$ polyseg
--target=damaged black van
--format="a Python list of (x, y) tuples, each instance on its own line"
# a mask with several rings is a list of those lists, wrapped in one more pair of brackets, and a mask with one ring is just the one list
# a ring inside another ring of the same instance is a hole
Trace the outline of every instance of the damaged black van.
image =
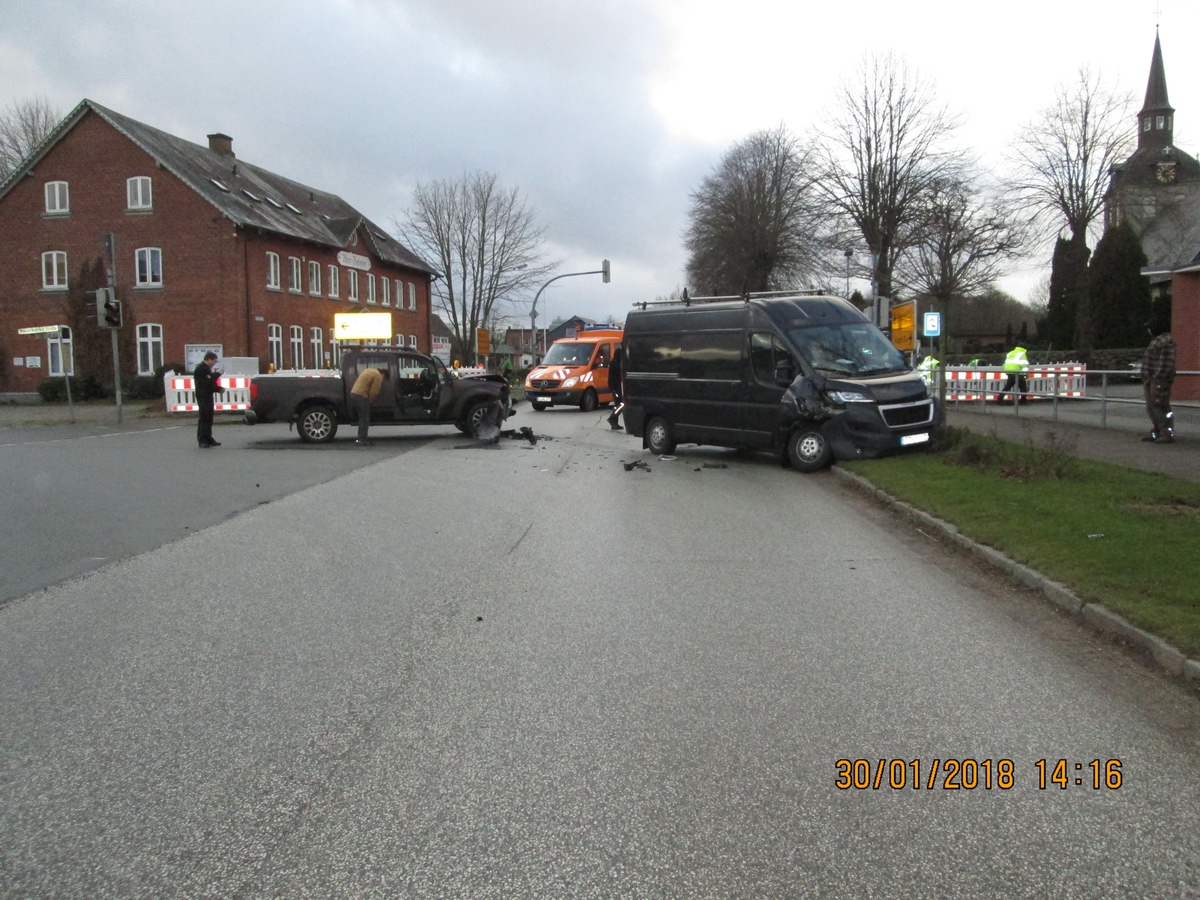
[(803, 471), (816, 471), (837, 460), (868, 458), (928, 446), (943, 425), (940, 409), (924, 382), (885, 335), (849, 302), (832, 296), (791, 293), (705, 298), (637, 304), (625, 320), (624, 411), (626, 429), (655, 454), (671, 454), (679, 442), (778, 452), (783, 462)]

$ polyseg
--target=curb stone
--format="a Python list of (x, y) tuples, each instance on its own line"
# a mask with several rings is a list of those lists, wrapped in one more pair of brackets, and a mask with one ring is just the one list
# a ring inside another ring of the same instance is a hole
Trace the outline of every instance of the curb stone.
[(960, 533), (957, 527), (892, 496), (860, 476), (844, 470), (835, 465), (831, 468), (834, 475), (901, 514), (945, 535), (954, 543), (1005, 573), (1018, 584), (1040, 591), (1047, 601), (1079, 619), (1095, 631), (1117, 638), (1142, 650), (1167, 674), (1183, 680), (1193, 687), (1200, 687), (1200, 660), (1190, 659), (1180, 650), (1162, 639), (1133, 625), (1119, 615), (1098, 603), (1086, 603), (1062, 584), (1051, 580), (1035, 570), (1013, 560), (994, 548), (983, 545)]

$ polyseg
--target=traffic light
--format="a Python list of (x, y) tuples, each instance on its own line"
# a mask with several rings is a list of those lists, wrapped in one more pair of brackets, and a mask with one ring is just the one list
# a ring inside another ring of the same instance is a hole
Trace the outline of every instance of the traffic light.
[(610, 261), (605, 258), (602, 262), (602, 283), (610, 283), (611, 278), (610, 273)]
[(122, 307), (120, 301), (110, 295), (107, 296), (103, 305), (104, 325), (111, 328), (120, 328), (122, 325)]
[(101, 288), (94, 291), (86, 292), (91, 296), (86, 302), (86, 312), (88, 322), (94, 325), (101, 326), (104, 324), (104, 307), (109, 297), (109, 290)]

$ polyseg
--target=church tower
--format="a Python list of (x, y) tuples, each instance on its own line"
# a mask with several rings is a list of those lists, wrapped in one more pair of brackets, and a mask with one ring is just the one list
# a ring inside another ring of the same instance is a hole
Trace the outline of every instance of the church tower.
[(1128, 159), (1111, 170), (1109, 187), (1105, 197), (1105, 226), (1112, 226), (1124, 217), (1140, 236), (1157, 216), (1180, 200), (1182, 184), (1192, 189), (1200, 188), (1200, 163), (1174, 145), (1174, 110), (1170, 105), (1160, 37), (1157, 28), (1143, 107), (1137, 116), (1137, 149)]

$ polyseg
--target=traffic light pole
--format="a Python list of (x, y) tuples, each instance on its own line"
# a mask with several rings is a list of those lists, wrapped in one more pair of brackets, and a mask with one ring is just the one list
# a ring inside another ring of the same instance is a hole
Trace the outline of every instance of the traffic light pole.
[[(116, 405), (117, 423), (121, 424), (123, 420), (122, 389), (119, 354), (118, 327), (110, 327), (114, 375), (114, 389)], [(106, 236), (106, 246), (108, 258), (107, 276), (109, 295), (113, 302), (117, 303), (115, 266), (116, 248), (116, 235), (110, 231)], [(102, 322), (103, 311), (98, 309)]]
[[(551, 284), (559, 279), (584, 275), (601, 274), (603, 283), (609, 283), (611, 279), (609, 260), (602, 260), (602, 269), (583, 272), (565, 273), (551, 278), (540, 287), (534, 298), (530, 313), (531, 325), (531, 360), (536, 366), (537, 360), (536, 320), (537, 316), (537, 303), (545, 289)], [(548, 352), (548, 330), (546, 330), (547, 336), (546, 345), (543, 350)]]

